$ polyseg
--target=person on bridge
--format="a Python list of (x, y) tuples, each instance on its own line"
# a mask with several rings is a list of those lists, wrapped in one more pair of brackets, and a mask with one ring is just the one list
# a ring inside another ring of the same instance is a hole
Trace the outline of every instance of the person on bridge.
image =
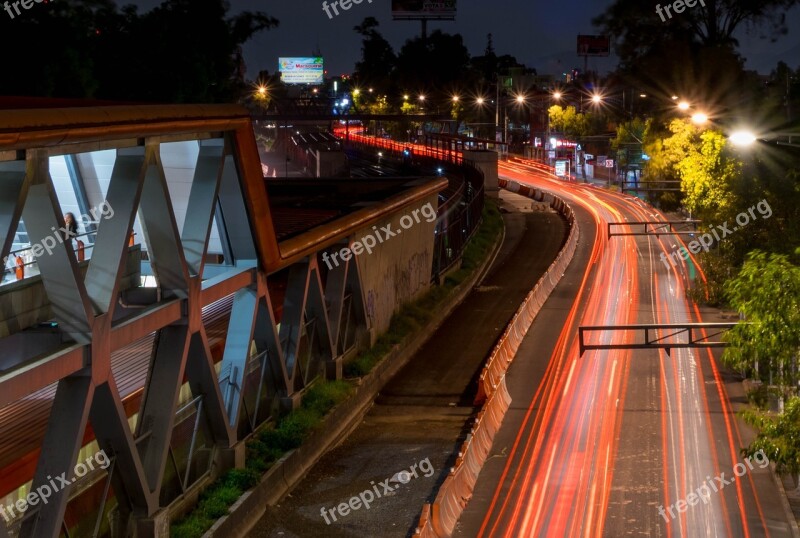
[(75, 219), (74, 214), (69, 212), (64, 215), (64, 226), (62, 230), (64, 236), (64, 240), (67, 241), (77, 236), (78, 229), (77, 222)]

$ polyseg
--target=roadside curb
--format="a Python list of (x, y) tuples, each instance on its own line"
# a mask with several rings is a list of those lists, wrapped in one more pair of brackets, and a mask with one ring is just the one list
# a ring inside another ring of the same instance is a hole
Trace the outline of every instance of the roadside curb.
[(770, 473), (778, 488), (780, 494), (781, 504), (785, 512), (790, 525), (793, 538), (800, 538), (800, 529), (798, 526), (797, 520), (791, 507), (788, 498), (782, 479), (777, 474), (774, 467), (774, 464), (769, 465)]
[(324, 418), (321, 426), (299, 447), (287, 453), (273, 465), (254, 487), (243, 494), (229, 509), (229, 513), (216, 521), (202, 538), (223, 537), (245, 537), (266, 512), (266, 507), (277, 503), (298, 484), (327, 451), (335, 446), (358, 426), (385, 384), (404, 367), (485, 276), (498, 254), (505, 238), (504, 224), (491, 250), (469, 278), (455, 288), (450, 298), (445, 301), (434, 319), (418, 332), (407, 336), (390, 351), (374, 368), (370, 373), (360, 379), (352, 396), (334, 409)]

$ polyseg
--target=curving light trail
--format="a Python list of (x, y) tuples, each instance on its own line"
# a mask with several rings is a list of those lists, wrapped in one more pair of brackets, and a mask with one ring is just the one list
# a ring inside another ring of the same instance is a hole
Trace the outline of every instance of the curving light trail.
[[(661, 480), (660, 495), (653, 494), (651, 521), (654, 536), (764, 536), (770, 534), (752, 478), (746, 475), (716, 494), (682, 512), (674, 511), (675, 518), (660, 516), (657, 507), (673, 505), (710, 479), (732, 469), (740, 460), (737, 447), (744, 446), (711, 350), (674, 349), (670, 356), (653, 350), (616, 350), (590, 351), (579, 357), (578, 326), (702, 321), (699, 310), (684, 298), (688, 280), (683, 266), (666, 268), (660, 258), (661, 252), (669, 253), (678, 240), (673, 236), (639, 238), (624, 236), (607, 239), (607, 222), (667, 220), (662, 214), (633, 197), (551, 178), (532, 162), (501, 163), (501, 176), (552, 192), (589, 213), (594, 230), (582, 229), (582, 240), (596, 237), (573, 304), (551, 356), (542, 382), (533, 396), (478, 534), (483, 537), (556, 536), (596, 537), (610, 534), (606, 527), (611, 498), (626, 396), (639, 389), (638, 379), (631, 384), (631, 361), (659, 360), (660, 376), (651, 382), (660, 424), (644, 434), (660, 437)], [(709, 399), (711, 394), (723, 408), (722, 423), (712, 421)], [(602, 343), (620, 342), (620, 332), (606, 332)], [(716, 382), (711, 386), (703, 380), (712, 373)]]

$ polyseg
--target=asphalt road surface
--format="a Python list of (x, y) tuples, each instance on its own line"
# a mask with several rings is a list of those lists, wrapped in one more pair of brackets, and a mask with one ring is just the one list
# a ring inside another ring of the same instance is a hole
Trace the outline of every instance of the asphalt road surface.
[[(518, 163), (501, 164), (501, 175), (554, 192), (572, 204), (581, 227), (581, 238), (575, 259), (527, 335), (506, 378), (513, 401), (457, 531), (457, 536), (503, 537), (538, 536), (610, 537), (639, 536), (728, 537), (792, 536), (776, 485), (763, 460), (746, 462), (739, 453), (753, 434), (736, 417), (730, 401), (739, 406), (743, 397), (737, 380), (723, 370), (709, 349), (637, 350), (588, 351), (579, 357), (578, 326), (719, 321), (685, 300), (689, 271), (702, 272), (694, 266), (665, 266), (659, 254), (671, 252), (678, 241), (674, 236), (607, 238), (607, 222), (665, 220), (664, 216), (634, 198), (585, 185), (550, 179), (533, 167)], [(622, 335), (609, 331), (594, 337), (596, 343), (622, 343)]]

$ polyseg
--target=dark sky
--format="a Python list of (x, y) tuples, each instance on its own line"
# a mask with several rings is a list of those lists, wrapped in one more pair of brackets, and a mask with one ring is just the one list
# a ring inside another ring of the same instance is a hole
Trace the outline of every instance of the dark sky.
[[(449, 33), (461, 33), (472, 56), (482, 54), (486, 44), (486, 33), (493, 33), (495, 49), (498, 54), (512, 54), (520, 61), (544, 74), (558, 74), (573, 67), (582, 67), (583, 59), (576, 56), (576, 34), (581, 33), (597, 33), (590, 20), (604, 10), (611, 0), (558, 0), (547, 2), (536, 0), (459, 0), (457, 20), (453, 22), (429, 22), (429, 31), (440, 28)], [(398, 51), (406, 38), (420, 33), (420, 22), (391, 21), (390, 0), (365, 0), (330, 20), (322, 9), (322, 0), (230, 0), (233, 11), (248, 9), (264, 11), (280, 20), (280, 28), (260, 33), (244, 46), (249, 75), (254, 76), (261, 69), (276, 72), (278, 56), (309, 56), (318, 47), (324, 55), (328, 75), (349, 73), (360, 56), (361, 37), (351, 29), (366, 17), (373, 16), (381, 22), (380, 31)], [(800, 67), (800, 7), (789, 13), (789, 34), (774, 43), (743, 33), (739, 36), (742, 54), (748, 59), (747, 68), (769, 73), (781, 58), (793, 68)], [(604, 72), (614, 68), (614, 59), (590, 59), (590, 67)], [(133, 2), (146, 10), (158, 4), (159, 0), (140, 0)], [(121, 4), (131, 2), (116, 0)]]

